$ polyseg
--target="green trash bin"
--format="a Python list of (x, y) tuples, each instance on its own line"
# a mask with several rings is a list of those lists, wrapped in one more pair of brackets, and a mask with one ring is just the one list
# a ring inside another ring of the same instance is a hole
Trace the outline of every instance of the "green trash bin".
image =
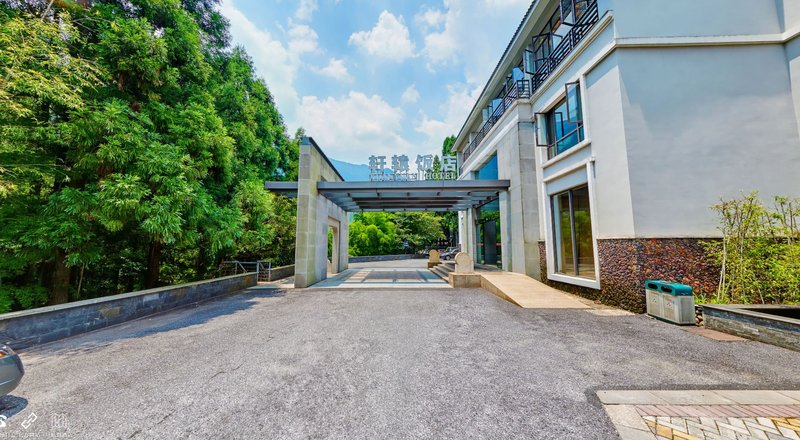
[(652, 316), (670, 322), (681, 325), (695, 325), (694, 301), (693, 290), (691, 286), (659, 280), (647, 280), (645, 285), (647, 300), (647, 313)]

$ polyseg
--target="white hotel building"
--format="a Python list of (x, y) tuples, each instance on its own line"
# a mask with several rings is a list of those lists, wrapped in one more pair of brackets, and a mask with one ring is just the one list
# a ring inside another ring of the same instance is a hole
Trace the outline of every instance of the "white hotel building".
[(457, 138), (461, 180), (508, 179), (512, 185), (495, 203), (460, 213), (460, 243), (480, 263), (501, 265), (504, 270), (527, 274), (556, 286), (634, 310), (643, 309), (643, 280), (655, 278), (687, 283), (699, 290), (715, 290), (718, 273), (706, 260), (701, 241), (719, 236), (716, 217), (710, 207), (722, 198), (738, 197), (743, 192), (759, 191), (763, 196), (800, 196), (800, 0), (534, 0)]

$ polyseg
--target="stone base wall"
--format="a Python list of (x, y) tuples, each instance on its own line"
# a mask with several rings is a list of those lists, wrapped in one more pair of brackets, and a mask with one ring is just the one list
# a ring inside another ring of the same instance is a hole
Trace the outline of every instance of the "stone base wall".
[[(758, 306), (712, 305), (706, 305), (703, 309), (704, 318), (706, 328), (731, 334), (794, 350), (800, 352), (800, 320), (786, 318), (778, 316), (765, 316), (758, 312)], [(754, 307), (749, 310), (743, 307)]]
[[(645, 239), (606, 239), (597, 241), (599, 260), (601, 289), (597, 290), (545, 279), (541, 280), (554, 287), (614, 306), (638, 313), (645, 313), (646, 305), (643, 285), (646, 280), (658, 279), (690, 285), (696, 293), (712, 293), (716, 291), (719, 279), (719, 267), (711, 263), (702, 243), (706, 239), (680, 238), (669, 238)], [(547, 277), (545, 243), (540, 241), (539, 246), (543, 278)]]
[(269, 281), (274, 281), (284, 279), (294, 275), (295, 273), (295, 266), (293, 265), (271, 268), (270, 272)]
[(22, 349), (103, 328), (146, 316), (240, 291), (256, 285), (258, 276), (255, 272), (210, 280), (152, 289), (40, 308), (8, 313), (0, 315), (0, 342), (8, 345), (15, 349)]

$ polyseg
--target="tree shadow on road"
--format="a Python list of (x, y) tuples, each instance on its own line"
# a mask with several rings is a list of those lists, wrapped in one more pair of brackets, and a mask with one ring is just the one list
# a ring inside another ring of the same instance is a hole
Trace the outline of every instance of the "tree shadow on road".
[(216, 298), (199, 303), (195, 303), (90, 332), (28, 349), (22, 351), (26, 364), (32, 365), (42, 358), (58, 355), (92, 352), (110, 345), (119, 340), (140, 338), (159, 333), (172, 331), (203, 324), (222, 316), (231, 315), (251, 308), (263, 300), (273, 298), (280, 298), (286, 295), (285, 290), (254, 287), (234, 294)]

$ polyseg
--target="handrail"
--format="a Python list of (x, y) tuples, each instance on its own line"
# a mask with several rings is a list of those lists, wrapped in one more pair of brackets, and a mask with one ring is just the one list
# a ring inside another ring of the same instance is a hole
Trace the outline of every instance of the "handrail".
[(500, 105), (495, 108), (492, 113), (465, 150), (463, 154), (463, 159), (466, 160), (475, 150), (489, 132), (516, 100), (531, 97), (531, 86), (530, 81), (526, 80), (513, 81), (513, 84), (501, 99)]
[(257, 272), (259, 281), (267, 281), (271, 280), (272, 264), (271, 260), (243, 261), (234, 260), (232, 261), (222, 261), (218, 269), (219, 273), (228, 272), (233, 272), (233, 274), (246, 273)]
[(531, 75), (531, 79), (518, 81), (506, 93), (497, 109), (493, 109), (492, 114), (475, 134), (475, 136), (462, 153), (462, 162), (464, 162), (475, 152), (486, 136), (507, 110), (517, 99), (529, 98), (534, 95), (556, 69), (575, 48), (599, 19), (599, 11), (596, 0), (592, 0), (581, 18), (575, 22), (570, 30), (553, 50), (539, 69)]

